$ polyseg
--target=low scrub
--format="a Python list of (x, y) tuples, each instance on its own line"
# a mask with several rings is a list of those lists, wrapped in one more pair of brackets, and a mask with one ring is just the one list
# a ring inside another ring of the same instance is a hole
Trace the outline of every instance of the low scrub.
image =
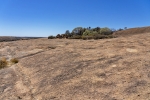
[(75, 35), (71, 37), (68, 37), (68, 39), (82, 39), (82, 36), (80, 35)]
[(9, 61), (14, 64), (15, 64), (19, 62), (20, 61), (16, 58), (13, 58)]
[(7, 67), (8, 62), (7, 62), (6, 58), (2, 58), (0, 61), (0, 69), (3, 68)]
[(2, 58), (1, 60), (0, 58), (0, 69), (4, 68), (8, 66), (10, 66), (19, 62), (20, 61), (16, 58), (13, 58), (9, 61), (6, 60), (6, 58)]
[(93, 36), (82, 36), (82, 39), (85, 40), (93, 39)]
[(110, 28), (104, 27), (106, 28), (101, 28), (100, 33), (100, 34), (105, 35), (111, 35), (113, 33), (112, 30), (108, 29)]
[(112, 38), (116, 38), (112, 35), (99, 35), (92, 37), (95, 39), (101, 39)]
[(88, 36), (82, 36), (83, 41), (84, 40), (95, 39), (102, 39), (111, 38), (115, 38), (115, 36), (111, 35), (106, 35), (96, 34), (98, 35)]
[(48, 39), (55, 39), (55, 36), (48, 36)]

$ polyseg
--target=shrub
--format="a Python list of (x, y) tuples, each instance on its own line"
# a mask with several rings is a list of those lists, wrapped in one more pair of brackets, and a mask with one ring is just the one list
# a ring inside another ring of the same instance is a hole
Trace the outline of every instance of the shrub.
[(99, 35), (101, 34), (95, 36), (92, 38), (96, 39), (100, 39), (111, 38), (116, 38), (112, 35)]
[(93, 39), (93, 36), (82, 36), (83, 41), (84, 40)]
[(0, 60), (0, 69), (3, 68), (7, 67), (8, 62), (7, 62), (6, 58), (4, 58)]
[(54, 39), (56, 37), (54, 36), (48, 36), (48, 39)]
[(89, 36), (93, 38), (99, 35), (97, 31), (92, 31), (92, 32)]
[(112, 34), (112, 32), (109, 28), (105, 27), (106, 28), (101, 28), (100, 30), (100, 34), (104, 35), (108, 35)]
[(72, 37), (68, 37), (68, 39), (82, 39), (82, 36), (80, 35), (73, 35)]
[(84, 40), (87, 40), (87, 37), (86, 36), (82, 36), (83, 41)]
[(89, 30), (86, 30), (83, 34), (83, 36), (88, 36), (92, 34), (93, 33)]
[(20, 61), (16, 58), (13, 58), (9, 61), (14, 64), (15, 64), (19, 62)]
[(98, 35), (94, 36), (94, 39), (101, 39), (106, 38), (106, 35)]

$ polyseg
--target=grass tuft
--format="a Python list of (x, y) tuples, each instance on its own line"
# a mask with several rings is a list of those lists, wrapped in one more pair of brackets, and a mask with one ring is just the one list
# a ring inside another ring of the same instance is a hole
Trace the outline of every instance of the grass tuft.
[(14, 64), (15, 64), (19, 62), (20, 61), (16, 58), (13, 58), (9, 61)]
[(6, 58), (2, 58), (0, 61), (0, 69), (7, 67), (8, 62), (7, 62)]

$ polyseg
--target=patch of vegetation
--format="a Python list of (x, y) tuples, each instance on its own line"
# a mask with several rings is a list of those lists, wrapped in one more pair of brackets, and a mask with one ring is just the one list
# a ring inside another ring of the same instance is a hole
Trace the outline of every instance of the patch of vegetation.
[(7, 67), (8, 62), (7, 62), (6, 58), (2, 58), (0, 61), (0, 69), (3, 68)]
[(19, 62), (20, 61), (16, 58), (13, 58), (9, 61), (14, 64), (15, 64)]
[(68, 39), (82, 39), (82, 36), (78, 35), (73, 35), (72, 37), (68, 37)]
[(16, 58), (13, 58), (9, 61), (8, 62), (6, 58), (2, 58), (1, 60), (0, 58), (0, 69), (4, 68), (8, 66), (10, 66), (19, 62), (20, 61)]
[(82, 39), (85, 40), (93, 39), (93, 36), (82, 36)]
[(48, 39), (55, 39), (55, 36), (51, 36), (53, 35), (49, 36), (48, 35)]
[(69, 30), (65, 30), (67, 31), (63, 34), (58, 34), (55, 36), (49, 36), (48, 39), (58, 38), (60, 39), (64, 38), (69, 39), (81, 39), (85, 40), (94, 39), (101, 39), (110, 38), (114, 38), (116, 37), (112, 34), (117, 31), (115, 29), (111, 29), (107, 27), (102, 28), (98, 27), (94, 28), (89, 27), (85, 28), (81, 27), (77, 27), (73, 29), (71, 33)]

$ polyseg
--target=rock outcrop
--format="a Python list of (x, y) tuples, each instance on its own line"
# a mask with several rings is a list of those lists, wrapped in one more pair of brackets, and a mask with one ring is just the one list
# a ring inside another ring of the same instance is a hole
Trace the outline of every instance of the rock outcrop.
[(6, 57), (8, 61), (11, 58), (19, 58), (19, 63), (9, 67), (0, 70), (0, 100), (59, 100), (150, 100), (150, 39), (150, 33), (146, 33), (144, 34), (140, 34), (128, 37), (129, 38), (123, 37), (111, 39), (99, 40), (79, 40), (57, 39), (50, 40), (46, 39), (41, 39), (27, 40), (8, 42), (0, 42), (0, 57)]

